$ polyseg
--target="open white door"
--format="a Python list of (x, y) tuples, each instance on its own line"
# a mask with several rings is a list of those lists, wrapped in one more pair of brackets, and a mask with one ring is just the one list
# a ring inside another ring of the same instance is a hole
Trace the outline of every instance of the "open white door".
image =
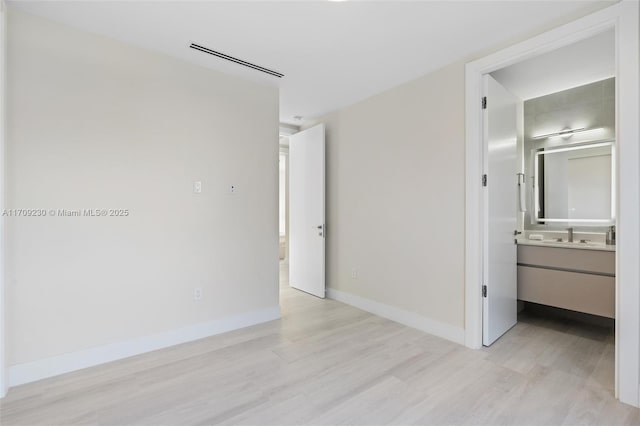
[(485, 82), (486, 109), (484, 109), (484, 141), (488, 155), (484, 160), (486, 183), (484, 190), (485, 228), (483, 270), (484, 281), (483, 294), (483, 344), (489, 346), (517, 323), (517, 247), (514, 242), (516, 226), (517, 173), (517, 111), (518, 99), (509, 92), (490, 76), (486, 74)]
[(325, 129), (324, 124), (320, 124), (289, 137), (289, 213), (290, 244), (289, 261), (289, 278), (290, 286), (322, 298), (325, 298)]

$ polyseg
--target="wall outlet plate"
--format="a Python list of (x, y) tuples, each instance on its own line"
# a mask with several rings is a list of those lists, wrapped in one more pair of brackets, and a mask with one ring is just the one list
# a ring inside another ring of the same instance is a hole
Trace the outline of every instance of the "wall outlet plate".
[(203, 295), (203, 293), (202, 288), (195, 288), (194, 291), (194, 301), (199, 301), (202, 299)]

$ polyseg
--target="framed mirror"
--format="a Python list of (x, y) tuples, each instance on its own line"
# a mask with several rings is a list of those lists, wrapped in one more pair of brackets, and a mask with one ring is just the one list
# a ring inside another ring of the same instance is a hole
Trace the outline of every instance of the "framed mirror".
[(535, 151), (534, 160), (534, 201), (535, 223), (550, 224), (556, 222), (572, 225), (591, 225), (598, 226), (615, 224), (615, 145), (613, 140), (586, 144), (553, 148), (545, 148)]

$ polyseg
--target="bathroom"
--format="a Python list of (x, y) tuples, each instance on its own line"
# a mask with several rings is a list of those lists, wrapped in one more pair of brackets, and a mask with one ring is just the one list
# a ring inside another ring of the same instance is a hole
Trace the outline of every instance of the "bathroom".
[(612, 319), (615, 315), (615, 82), (613, 77), (529, 100), (524, 102), (524, 130), (523, 153), (524, 173), (521, 177), (518, 203), (523, 225), (518, 240), (518, 299), (530, 307), (532, 303), (552, 306)]
[[(513, 116), (504, 115), (495, 104), (502, 102), (499, 96), (489, 96), (489, 106), (494, 100), (493, 115), (502, 114), (502, 123), (488, 120), (489, 155), (488, 167), (491, 184), (508, 162), (508, 191), (498, 196), (506, 202), (505, 212), (515, 211), (515, 218), (497, 221), (500, 225), (489, 224), (489, 240), (498, 228), (511, 229), (515, 248), (489, 242), (489, 263), (493, 254), (506, 249), (514, 254), (516, 265), (502, 270), (510, 294), (505, 301), (516, 295), (517, 306), (494, 303), (491, 316), (484, 312), (483, 341), (486, 347), (495, 343), (507, 347), (515, 342), (525, 343), (510, 334), (526, 334), (528, 323), (549, 331), (557, 346), (546, 349), (536, 348), (542, 366), (546, 357), (567, 356), (566, 371), (592, 378), (614, 389), (616, 288), (616, 185), (615, 36), (614, 31), (606, 31), (590, 38), (491, 73), (492, 85), (515, 106)], [(491, 146), (492, 128), (504, 125), (505, 119), (516, 136), (511, 158), (499, 152), (505, 144), (504, 128), (494, 135), (497, 141)], [(488, 192), (489, 214), (498, 197)], [(494, 270), (498, 270), (500, 262), (494, 261)], [(489, 191), (500, 192), (490, 184)], [(503, 321), (502, 325), (497, 325), (489, 321)], [(519, 325), (513, 330), (515, 317)]]

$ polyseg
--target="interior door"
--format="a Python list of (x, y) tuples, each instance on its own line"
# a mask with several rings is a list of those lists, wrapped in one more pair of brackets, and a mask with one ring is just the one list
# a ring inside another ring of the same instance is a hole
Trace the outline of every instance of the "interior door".
[(485, 83), (486, 107), (484, 111), (484, 152), (488, 154), (484, 160), (486, 183), (484, 190), (484, 204), (485, 216), (483, 273), (484, 277), (483, 298), (483, 344), (489, 346), (517, 323), (517, 247), (514, 241), (514, 231), (516, 227), (517, 186), (518, 182), (517, 170), (517, 111), (518, 99), (490, 76), (486, 74)]
[(290, 286), (321, 298), (325, 298), (325, 142), (325, 129), (324, 124), (320, 124), (289, 137), (289, 197), (290, 244), (289, 263), (289, 278)]

